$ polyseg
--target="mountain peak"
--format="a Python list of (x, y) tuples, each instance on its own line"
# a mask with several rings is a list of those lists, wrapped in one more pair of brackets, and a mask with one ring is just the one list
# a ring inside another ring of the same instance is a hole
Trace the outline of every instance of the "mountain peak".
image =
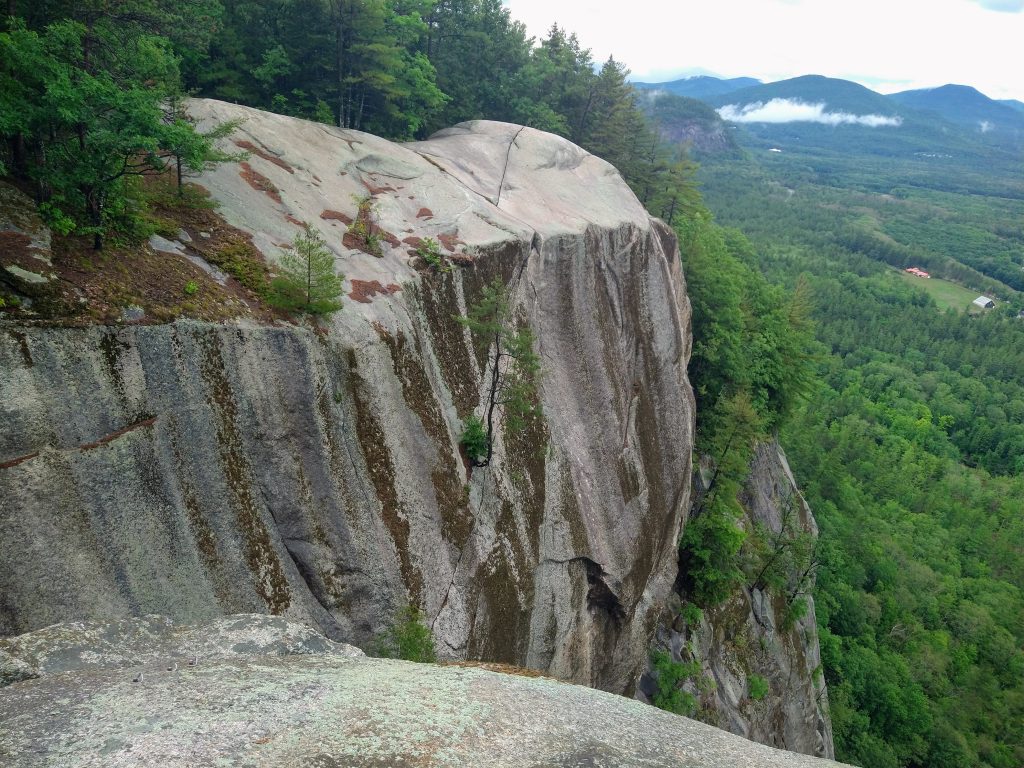
[(761, 81), (754, 78), (744, 77), (725, 79), (707, 75), (692, 75), (679, 79), (660, 83), (634, 82), (634, 86), (642, 90), (650, 90), (663, 91), (678, 96), (705, 100), (711, 97), (754, 86), (760, 85)]
[(934, 112), (950, 122), (980, 130), (984, 133), (995, 131), (1024, 131), (1024, 116), (1011, 105), (993, 100), (972, 86), (957, 84), (946, 84), (934, 88), (910, 90), (892, 94), (888, 97), (895, 102), (914, 109)]

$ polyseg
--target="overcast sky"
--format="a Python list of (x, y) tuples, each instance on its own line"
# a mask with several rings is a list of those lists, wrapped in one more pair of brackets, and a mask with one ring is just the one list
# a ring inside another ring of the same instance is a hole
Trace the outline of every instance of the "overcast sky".
[(525, 23), (531, 35), (542, 36), (554, 21), (576, 34), (599, 62), (611, 54), (627, 64), (637, 80), (662, 81), (700, 72), (726, 77), (749, 76), (770, 81), (806, 74), (817, 74), (853, 80), (885, 93), (952, 83), (972, 85), (993, 98), (1024, 98), (1024, 0), (616, 0), (504, 0), (513, 17)]

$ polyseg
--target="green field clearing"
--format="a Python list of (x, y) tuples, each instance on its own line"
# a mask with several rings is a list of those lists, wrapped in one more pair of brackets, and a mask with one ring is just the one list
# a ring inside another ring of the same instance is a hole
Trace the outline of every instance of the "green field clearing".
[(931, 295), (942, 310), (949, 308), (961, 311), (969, 309), (973, 300), (978, 297), (979, 293), (971, 290), (952, 282), (934, 277), (929, 279), (916, 277), (900, 270), (898, 274), (901, 278), (917, 287), (922, 289)]

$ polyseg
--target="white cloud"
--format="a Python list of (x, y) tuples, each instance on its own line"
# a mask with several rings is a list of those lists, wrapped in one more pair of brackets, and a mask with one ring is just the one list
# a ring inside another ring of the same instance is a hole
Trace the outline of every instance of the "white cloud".
[(982, 133), (987, 133), (994, 129), (994, 125), (989, 121), (984, 120), (979, 122), (979, 128)]
[(971, 0), (986, 9), (1001, 12), (1016, 13), (1024, 10), (1024, 0)]
[(876, 114), (856, 115), (844, 112), (828, 112), (824, 103), (806, 103), (798, 100), (777, 98), (766, 102), (756, 102), (740, 106), (735, 104), (722, 107), (718, 111), (722, 118), (729, 121), (743, 123), (771, 123), (812, 122), (830, 125), (853, 124), (870, 127), (899, 126), (903, 120), (899, 117), (893, 117)]

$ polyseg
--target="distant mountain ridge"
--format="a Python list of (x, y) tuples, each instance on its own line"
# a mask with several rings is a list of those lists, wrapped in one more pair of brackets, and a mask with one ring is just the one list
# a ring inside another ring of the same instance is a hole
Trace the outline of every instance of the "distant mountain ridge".
[(695, 76), (672, 81), (659, 83), (633, 82), (634, 86), (642, 90), (654, 90), (663, 91), (679, 96), (704, 100), (716, 96), (738, 90), (762, 84), (760, 80), (748, 77), (725, 79), (709, 76)]
[(765, 103), (775, 99), (797, 100), (808, 103), (824, 103), (830, 112), (846, 112), (858, 115), (877, 114), (888, 116), (901, 116), (904, 110), (882, 95), (854, 82), (817, 75), (806, 75), (785, 80), (740, 89), (707, 99), (713, 106), (720, 107), (733, 104), (740, 106), (759, 102)]
[(787, 99), (812, 104), (824, 104), (828, 111), (842, 111), (857, 115), (876, 114), (888, 116), (913, 117), (915, 113), (930, 112), (948, 122), (977, 129), (1024, 130), (1024, 102), (1012, 99), (998, 100), (992, 99), (971, 86), (952, 84), (926, 89), (917, 89), (884, 95), (852, 81), (818, 75), (806, 75), (793, 78), (765, 83), (749, 76), (725, 79), (711, 76), (698, 76), (660, 83), (634, 82), (634, 86), (645, 91), (661, 91), (702, 101), (717, 108), (729, 105), (743, 106), (759, 102), (766, 103), (774, 99)]
[(911, 108), (931, 111), (951, 122), (985, 132), (992, 131), (1015, 131), (1024, 130), (1024, 103), (1019, 111), (1012, 106), (989, 98), (971, 86), (948, 84), (937, 88), (912, 90), (891, 94), (888, 98)]
[[(779, 81), (734, 87), (753, 78), (720, 79), (707, 76), (662, 84), (636, 83), (645, 92), (689, 90), (704, 93), (694, 97), (719, 111), (721, 116), (744, 129), (733, 134), (739, 142), (778, 148), (789, 146), (817, 147), (827, 152), (845, 154), (851, 149), (848, 141), (855, 140), (859, 151), (880, 156), (957, 157), (985, 155), (991, 150), (1019, 152), (1024, 145), (1024, 101), (995, 101), (970, 86), (955, 85), (884, 95), (852, 81), (818, 75), (806, 75)], [(662, 131), (671, 140), (671, 131)]]

